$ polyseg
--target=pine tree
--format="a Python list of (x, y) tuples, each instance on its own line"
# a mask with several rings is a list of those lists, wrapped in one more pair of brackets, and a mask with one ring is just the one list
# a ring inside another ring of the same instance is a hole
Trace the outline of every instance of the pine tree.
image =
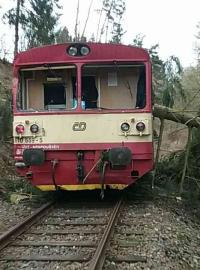
[(54, 44), (55, 42), (55, 28), (58, 22), (60, 15), (54, 12), (55, 8), (59, 9), (61, 8), (58, 4), (58, 0), (29, 0), (31, 8), (30, 9), (27, 16), (27, 23), (25, 31), (25, 36), (27, 39), (28, 46), (26, 47), (30, 48), (48, 44)]
[(124, 1), (122, 0), (116, 0), (115, 2), (113, 11), (114, 15), (114, 19), (112, 27), (112, 38), (111, 42), (114, 43), (121, 43), (122, 36), (124, 35), (126, 31), (123, 30), (122, 23), (122, 18), (126, 9), (126, 6)]
[[(159, 45), (155, 44), (148, 49), (146, 49), (149, 53), (151, 59), (152, 65), (152, 85), (154, 100), (154, 102), (168, 107), (173, 107), (175, 98), (178, 96), (185, 100), (185, 93), (181, 83), (182, 75), (182, 67), (178, 58), (174, 56), (170, 56), (165, 62), (160, 57), (158, 51)], [(132, 44), (139, 47), (143, 47), (144, 36), (140, 34), (135, 37)]]
[(14, 49), (14, 56), (18, 53), (18, 49), (19, 33), (19, 28), (21, 24), (22, 28), (26, 25), (26, 12), (24, 8), (25, 0), (17, 0), (16, 4), (16, 8), (12, 8), (6, 12), (3, 16), (3, 20), (6, 21), (8, 21), (8, 23), (10, 26), (14, 26), (15, 30), (15, 34)]
[(152, 88), (153, 92), (154, 102), (159, 104), (163, 104), (163, 90), (165, 78), (165, 75), (164, 62), (160, 57), (158, 52), (159, 46), (159, 44), (154, 44), (156, 45), (153, 45), (148, 49), (147, 50), (149, 53), (151, 59), (152, 65)]
[(143, 47), (143, 43), (145, 36), (141, 34), (137, 34), (133, 40), (133, 45), (137, 47)]
[(200, 22), (198, 22), (197, 27), (197, 36), (196, 34), (197, 41), (196, 48), (195, 49), (197, 57), (198, 65), (200, 65)]
[(165, 75), (164, 86), (163, 96), (162, 101), (163, 105), (169, 107), (173, 107), (174, 105), (174, 101), (176, 95), (177, 97), (177, 94), (184, 99), (185, 99), (185, 94), (181, 83), (182, 75), (183, 70), (179, 60), (178, 57), (172, 56), (171, 55), (164, 64)]
[(125, 1), (121, 0), (102, 0), (102, 7), (99, 11), (98, 9), (99, 17), (97, 28), (96, 42), (97, 41), (101, 41), (101, 40), (104, 35), (106, 43), (108, 40), (108, 36), (111, 32), (112, 35), (111, 42), (120, 43), (121, 41), (121, 37), (123, 36), (124, 32), (122, 28), (122, 26), (121, 21), (125, 11), (126, 6), (125, 5)]
[[(3, 86), (1, 82), (0, 83), (0, 121), (0, 140), (2, 140), (2, 141), (10, 137), (11, 137), (12, 131), (12, 110), (11, 99), (11, 95), (9, 91), (6, 95), (2, 95), (3, 90)], [(4, 96), (4, 98), (1, 97)]]
[(123, 36), (125, 32), (123, 30), (121, 23), (114, 22), (113, 24), (112, 37), (111, 43), (119, 43), (117, 44), (121, 43), (122, 36)]
[(61, 28), (56, 32), (55, 36), (55, 40), (57, 44), (59, 43), (72, 42), (72, 37), (69, 33), (68, 29), (65, 25), (65, 27)]

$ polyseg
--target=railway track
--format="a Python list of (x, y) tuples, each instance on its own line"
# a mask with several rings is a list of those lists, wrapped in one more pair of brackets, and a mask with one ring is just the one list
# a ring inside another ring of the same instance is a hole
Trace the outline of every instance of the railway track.
[[(146, 263), (146, 257), (128, 252), (117, 254), (116, 250), (133, 247), (137, 243), (128, 241), (126, 238), (130, 235), (137, 234), (137, 232), (129, 229), (129, 221), (127, 218), (119, 219), (126, 213), (122, 210), (126, 208), (122, 199), (114, 203), (99, 202), (95, 203), (69, 203), (63, 206), (51, 202), (44, 205), (31, 216), (5, 233), (0, 236), (0, 268), (5, 269), (60, 269), (86, 269), (90, 270), (105, 269), (105, 261), (109, 262), (113, 265), (123, 263)], [(125, 241), (119, 239), (123, 234)]]

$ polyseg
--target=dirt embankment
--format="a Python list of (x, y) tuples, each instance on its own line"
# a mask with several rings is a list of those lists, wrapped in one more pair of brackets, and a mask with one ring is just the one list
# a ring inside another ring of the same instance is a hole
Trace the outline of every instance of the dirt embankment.
[(7, 96), (8, 93), (11, 93), (12, 81), (12, 65), (9, 63), (5, 62), (0, 59), (0, 86), (1, 84), (0, 91), (0, 99), (6, 98), (4, 97)]
[[(185, 148), (187, 141), (188, 129), (185, 125), (167, 120), (165, 120), (164, 127), (164, 129), (162, 141), (160, 152), (160, 158), (165, 157), (169, 155), (174, 152), (182, 150)], [(159, 120), (155, 118), (154, 121), (154, 130), (156, 130), (157, 134), (159, 134), (159, 130), (160, 124)], [(157, 147), (157, 140), (155, 140), (154, 147), (155, 151)]]
[[(11, 95), (12, 79), (12, 65), (9, 63), (0, 60), (0, 104), (5, 101), (8, 96)], [(0, 141), (0, 178), (7, 176), (10, 171), (12, 167), (12, 158), (11, 160), (12, 153), (11, 146), (11, 142), (8, 142)], [(0, 109), (1, 111), (1, 107), (0, 105)]]

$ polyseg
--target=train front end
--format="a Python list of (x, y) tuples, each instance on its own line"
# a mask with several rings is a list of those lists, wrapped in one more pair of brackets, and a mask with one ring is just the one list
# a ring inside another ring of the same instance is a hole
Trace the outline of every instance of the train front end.
[(152, 169), (153, 165), (151, 93), (151, 67), (148, 54), (142, 49), (129, 46), (109, 44), (94, 44), (61, 44), (32, 49), (17, 55), (14, 64), (13, 93), (14, 120), (13, 125), (15, 167), (20, 174), (26, 176), (33, 185), (45, 191), (62, 189), (66, 190), (103, 189), (109, 187), (115, 189), (122, 189), (133, 183), (143, 175)]

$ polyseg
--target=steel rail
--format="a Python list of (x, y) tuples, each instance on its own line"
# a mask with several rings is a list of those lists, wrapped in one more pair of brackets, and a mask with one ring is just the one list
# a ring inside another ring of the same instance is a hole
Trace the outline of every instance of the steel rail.
[(1, 235), (0, 236), (0, 251), (6, 247), (8, 245), (17, 237), (23, 233), (34, 224), (42, 217), (48, 212), (55, 202), (52, 201), (45, 204), (34, 212), (33, 214), (26, 218), (21, 222), (12, 227), (7, 231)]
[(106, 247), (109, 239), (117, 217), (118, 213), (123, 201), (123, 199), (120, 199), (116, 204), (112, 213), (109, 220), (108, 224), (104, 233), (99, 243), (95, 253), (88, 268), (88, 270), (98, 270), (102, 269), (105, 259), (105, 257)]

